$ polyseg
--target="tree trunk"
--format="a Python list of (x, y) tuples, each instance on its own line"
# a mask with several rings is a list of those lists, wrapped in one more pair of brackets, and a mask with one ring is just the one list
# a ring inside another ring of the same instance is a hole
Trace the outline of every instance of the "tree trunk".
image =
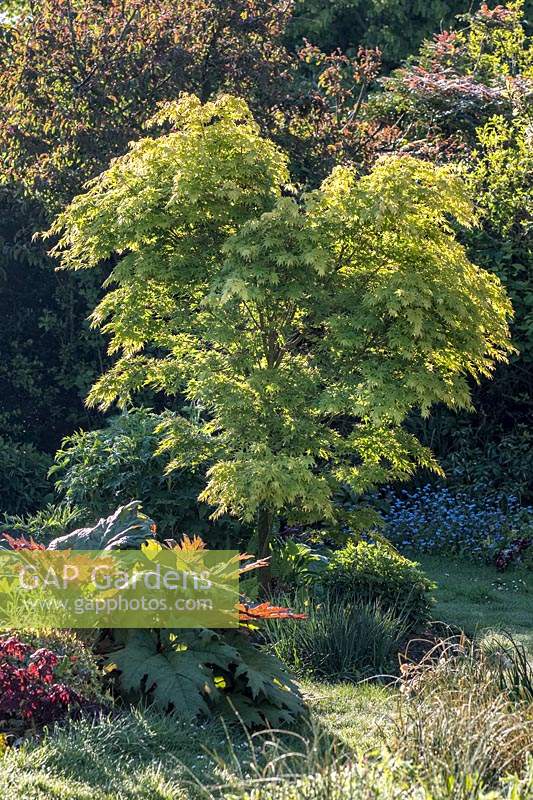
[[(273, 529), (275, 514), (270, 508), (263, 508), (258, 512), (257, 523), (258, 545), (258, 558), (266, 558), (270, 556), (270, 551), (269, 546)], [(271, 577), (270, 567), (260, 569), (258, 573), (259, 584), (263, 595), (267, 594), (270, 583)]]

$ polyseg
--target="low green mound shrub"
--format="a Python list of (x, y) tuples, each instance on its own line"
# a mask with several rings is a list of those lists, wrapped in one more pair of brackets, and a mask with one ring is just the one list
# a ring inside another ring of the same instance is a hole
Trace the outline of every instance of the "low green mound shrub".
[(384, 610), (388, 610), (407, 620), (410, 626), (423, 625), (430, 618), (432, 603), (430, 593), (436, 585), (426, 577), (417, 563), (411, 561), (398, 553), (384, 542), (350, 541), (342, 548), (332, 554), (328, 567), (324, 574), (323, 583), (328, 591), (351, 602), (378, 602)]
[(389, 610), (384, 610), (376, 603), (343, 603), (327, 595), (322, 602), (312, 601), (306, 604), (307, 619), (303, 621), (279, 620), (268, 621), (266, 635), (270, 648), (279, 658), (299, 675), (328, 680), (352, 680), (390, 672), (394, 666), (399, 645), (407, 631), (406, 621)]

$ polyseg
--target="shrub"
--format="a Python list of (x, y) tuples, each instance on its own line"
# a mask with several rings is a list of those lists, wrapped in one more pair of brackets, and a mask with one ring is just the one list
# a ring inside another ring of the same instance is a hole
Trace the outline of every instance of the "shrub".
[(104, 687), (104, 674), (91, 650), (91, 637), (82, 637), (80, 632), (75, 633), (70, 630), (29, 630), (22, 632), (11, 631), (10, 635), (18, 637), (26, 644), (35, 650), (42, 648), (52, 651), (59, 661), (54, 674), (75, 691), (94, 703), (100, 702), (104, 705), (109, 702), (109, 696)]
[[(136, 499), (140, 501), (148, 514), (158, 520), (158, 526), (169, 536), (182, 532), (205, 532), (209, 508), (196, 502), (203, 485), (202, 474), (183, 469), (169, 476), (164, 473), (169, 459), (157, 453), (161, 438), (156, 435), (156, 430), (163, 420), (171, 420), (172, 414), (159, 415), (145, 408), (136, 408), (109, 419), (106, 428), (93, 431), (81, 431), (65, 438), (55, 457), (55, 462), (49, 473), (55, 477), (55, 488), (68, 503), (87, 509), (87, 517), (92, 518), (106, 516), (118, 506)], [(223, 520), (217, 523), (209, 522), (209, 530), (221, 537), (234, 528)]]
[(9, 514), (23, 514), (32, 512), (52, 497), (52, 487), (47, 478), (47, 473), (50, 466), (51, 460), (47, 455), (35, 449), (32, 445), (17, 443), (0, 436), (0, 471), (2, 479), (0, 487), (0, 511)]
[(364, 602), (377, 601), (383, 609), (393, 611), (395, 615), (404, 617), (412, 627), (421, 624), (429, 620), (432, 602), (429, 593), (435, 586), (420, 569), (417, 563), (413, 562), (401, 555), (385, 543), (361, 541), (349, 541), (345, 547), (334, 552), (324, 576), (324, 584), (326, 589), (344, 598)]
[(28, 729), (34, 731), (39, 727), (85, 711), (94, 710), (99, 707), (99, 699), (94, 676), (95, 670), (90, 667), (86, 653), (81, 645), (73, 646), (73, 639), (54, 635), (44, 639), (34, 636), (21, 636), (14, 634), (8, 634), (0, 637), (0, 728), (9, 735), (21, 736)]
[[(268, 603), (252, 606), (242, 603), (239, 607), (240, 629), (212, 630), (201, 628), (190, 630), (151, 629), (115, 632), (115, 643), (108, 659), (108, 669), (117, 673), (119, 687), (127, 697), (145, 700), (156, 708), (187, 721), (200, 717), (223, 716), (235, 721), (235, 714), (246, 727), (290, 725), (303, 713), (304, 707), (299, 691), (282, 664), (276, 657), (260, 648), (253, 636), (265, 619), (285, 620), (303, 618), (301, 614), (294, 614), (287, 608), (272, 606)], [(170, 543), (176, 550), (202, 550), (205, 544), (197, 537), (193, 540), (183, 536), (182, 544)], [(239, 576), (268, 564), (264, 559), (239, 567)], [(245, 554), (238, 561), (250, 561), (253, 557)]]
[(351, 680), (391, 671), (400, 642), (406, 633), (406, 622), (389, 611), (383, 611), (377, 603), (343, 603), (327, 596), (323, 602), (312, 601), (306, 605), (307, 619), (300, 622), (285, 621), (281, 624), (275, 620), (266, 623), (266, 637), (273, 652), (286, 664), (300, 675), (329, 680)]
[[(496, 492), (502, 496), (517, 496), (525, 505), (533, 499), (533, 432), (529, 425), (517, 424), (511, 432), (498, 436), (498, 431), (492, 430), (492, 438), (487, 441), (477, 441), (473, 433), (463, 426), (450, 430), (447, 440), (452, 442), (449, 453), (440, 461), (446, 474), (447, 482), (454, 490), (472, 492), (473, 487), (477, 494), (485, 495)], [(502, 398), (502, 402), (506, 402), (507, 398)], [(506, 379), (510, 377), (507, 370)]]
[[(499, 572), (503, 572), (511, 565), (521, 564), (530, 569), (533, 563), (531, 556), (532, 556), (531, 546), (533, 543), (533, 538), (523, 536), (519, 538), (513, 539), (504, 546), (496, 555), (494, 559), (494, 563)], [(533, 534), (530, 525), (528, 533)]]
[(385, 535), (402, 550), (415, 550), (421, 552), (455, 554), (474, 559), (492, 561), (515, 539), (533, 537), (533, 507), (521, 507), (516, 497), (455, 492), (443, 486), (427, 485), (412, 491), (403, 491), (401, 495), (393, 499), (385, 516)]

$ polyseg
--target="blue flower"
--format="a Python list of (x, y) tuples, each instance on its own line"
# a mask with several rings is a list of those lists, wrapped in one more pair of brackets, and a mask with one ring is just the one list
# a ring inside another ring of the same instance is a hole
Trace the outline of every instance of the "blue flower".
[(533, 508), (521, 507), (516, 496), (470, 496), (465, 492), (453, 492), (444, 486), (426, 485), (413, 491), (403, 490), (392, 500), (384, 518), (386, 535), (400, 548), (407, 547), (434, 553), (440, 552), (469, 554), (475, 558), (489, 559), (522, 530), (533, 527)]

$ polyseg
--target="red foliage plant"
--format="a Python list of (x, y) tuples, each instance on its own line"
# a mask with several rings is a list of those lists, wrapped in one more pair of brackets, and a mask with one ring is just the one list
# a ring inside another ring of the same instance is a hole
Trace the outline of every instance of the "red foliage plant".
[(20, 725), (34, 727), (58, 721), (70, 713), (76, 714), (88, 706), (87, 701), (77, 692), (57, 679), (56, 672), (61, 660), (54, 652), (45, 648), (34, 649), (31, 645), (25, 643), (14, 635), (0, 637), (0, 724), (8, 730), (20, 727)]
[(45, 545), (35, 542), (32, 536), (28, 539), (23, 536), (15, 537), (6, 532), (1, 535), (1, 540), (5, 541), (13, 551), (30, 550), (34, 551), (37, 550), (46, 550)]

